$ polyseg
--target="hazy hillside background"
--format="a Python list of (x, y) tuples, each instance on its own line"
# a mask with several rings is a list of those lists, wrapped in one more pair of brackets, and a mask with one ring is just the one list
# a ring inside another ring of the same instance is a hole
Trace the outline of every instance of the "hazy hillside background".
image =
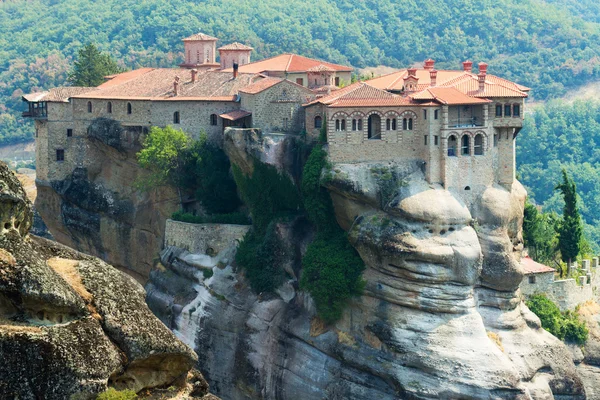
[[(577, 97), (577, 88), (600, 79), (600, 4), (595, 0), (323, 0), (253, 0), (209, 0), (205, 1), (165, 0), (31, 0), (0, 2), (0, 144), (31, 140), (33, 125), (20, 119), (21, 94), (64, 84), (73, 57), (82, 45), (92, 42), (112, 55), (122, 67), (131, 69), (141, 66), (176, 66), (182, 59), (181, 38), (199, 31), (218, 37), (221, 44), (238, 41), (254, 46), (254, 60), (284, 52), (293, 52), (361, 68), (382, 65), (397, 67), (419, 63), (430, 56), (436, 60), (438, 68), (457, 68), (463, 59), (490, 63), (489, 72), (529, 86), (536, 101), (559, 98), (569, 92), (569, 97)], [(600, 224), (600, 151), (595, 148), (600, 142), (600, 106), (589, 101), (568, 105), (558, 102), (544, 106), (535, 114), (529, 112), (525, 129), (520, 133), (518, 158), (520, 177), (536, 201), (547, 209), (560, 210), (560, 202), (553, 190), (561, 167), (565, 166), (573, 173), (581, 192), (583, 216), (588, 224), (588, 235), (600, 244), (600, 235), (594, 227)]]

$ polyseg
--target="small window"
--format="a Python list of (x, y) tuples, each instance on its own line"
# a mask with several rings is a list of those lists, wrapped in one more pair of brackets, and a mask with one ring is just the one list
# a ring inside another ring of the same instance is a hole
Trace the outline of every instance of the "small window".
[(482, 155), (484, 154), (483, 147), (483, 135), (479, 134), (478, 133), (475, 137), (474, 142), (474, 154), (477, 155)]
[(502, 117), (502, 105), (498, 104), (497, 106), (496, 104), (496, 108), (495, 115), (497, 117)]
[(469, 155), (470, 153), (470, 137), (467, 135), (463, 135), (461, 141), (461, 154), (464, 155)]
[(529, 274), (528, 279), (529, 284), (534, 284), (536, 283), (536, 279), (535, 275), (530, 275)]
[(73, 129), (69, 128), (68, 130), (67, 128), (67, 137), (72, 137), (73, 135)]
[(452, 156), (453, 157), (457, 155), (456, 148), (457, 150), (457, 141), (456, 136), (452, 135), (448, 137), (448, 156)]
[(510, 117), (511, 115), (511, 108), (512, 108), (510, 104), (508, 104), (504, 106), (504, 116), (506, 117)]
[(518, 104), (514, 104), (513, 107), (513, 117), (519, 117), (520, 115), (520, 105)]
[(341, 121), (341, 130), (344, 131), (346, 130), (346, 121), (347, 120), (343, 119)]
[(56, 161), (64, 161), (64, 149), (57, 149), (56, 152)]
[(113, 103), (109, 102), (107, 104), (107, 113), (112, 113), (112, 104)]
[(297, 84), (303, 86), (304, 86), (304, 83), (303, 78), (297, 78), (296, 81)]
[(423, 119), (426, 120), (427, 118), (427, 111), (425, 108), (423, 111)]
[(439, 110), (435, 109), (437, 110), (434, 110), (434, 118), (436, 121), (439, 117)]
[(340, 79), (339, 77), (335, 77), (334, 83), (335, 81), (335, 86), (338, 86), (339, 88), (340, 84)]
[(316, 116), (314, 119), (314, 128), (316, 129), (320, 129), (322, 126), (322, 117), (320, 116)]
[(39, 131), (37, 127), (35, 129), (35, 137), (38, 137)]
[(435, 146), (439, 145), (439, 139), (437, 135), (434, 135), (434, 145), (437, 145)]
[(363, 130), (363, 121), (362, 119), (358, 119), (358, 130), (361, 131)]
[(93, 102), (89, 101), (87, 103), (87, 111), (88, 113), (92, 113), (92, 103)]
[(471, 190), (470, 186), (467, 186), (463, 189), (466, 191), (470, 191)]
[(413, 120), (414, 119), (410, 118), (408, 120), (408, 130), (413, 130)]
[(408, 128), (408, 120), (407, 118), (403, 118), (403, 130), (407, 130)]
[(336, 119), (335, 128), (336, 131), (340, 131), (341, 123), (340, 125), (340, 120), (338, 119)]
[(428, 143), (428, 137), (426, 134), (424, 137), (424, 145), (426, 146)]
[(389, 119), (386, 119), (386, 130), (389, 130), (387, 131), (391, 130), (391, 119), (387, 118)]
[(354, 119), (352, 121), (352, 131), (356, 131), (357, 129), (357, 121), (358, 120)]
[(179, 111), (175, 111), (177, 112), (174, 112), (173, 117), (173, 123), (175, 124), (179, 124), (180, 122), (180, 115)]
[(127, 103), (127, 114), (132, 114), (132, 107), (131, 103)]
[(210, 124), (213, 126), (217, 126), (217, 123), (218, 119), (216, 114), (211, 114), (210, 117)]
[(392, 120), (392, 125), (391, 129), (395, 131), (396, 129), (397, 131), (397, 120), (398, 119), (394, 118)]
[(317, 86), (318, 84), (318, 82), (316, 78), (314, 81), (314, 85)]

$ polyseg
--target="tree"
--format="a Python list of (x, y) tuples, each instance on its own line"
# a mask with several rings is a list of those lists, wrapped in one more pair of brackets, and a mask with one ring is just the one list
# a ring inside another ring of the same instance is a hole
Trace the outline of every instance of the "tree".
[(536, 206), (528, 202), (525, 203), (523, 227), (523, 234), (524, 244), (527, 248), (531, 257), (535, 260), (541, 263), (548, 264), (556, 260), (558, 251), (557, 227), (559, 218), (555, 213), (546, 213), (540, 212)]
[(559, 247), (561, 254), (562, 260), (569, 263), (579, 255), (582, 241), (583, 227), (577, 206), (577, 199), (576, 186), (573, 180), (567, 174), (566, 170), (562, 169), (563, 182), (556, 186), (555, 190), (559, 190), (562, 194), (565, 202), (562, 220), (558, 229), (559, 237)]
[(147, 175), (139, 179), (136, 184), (141, 190), (149, 190), (154, 188), (171, 184), (177, 188), (181, 204), (183, 207), (183, 201), (181, 190), (184, 183), (183, 179), (186, 175), (186, 166), (189, 165), (189, 159), (194, 156), (189, 150), (191, 146), (191, 139), (182, 131), (168, 126), (164, 128), (152, 127), (143, 142), (143, 148), (137, 154), (138, 164), (149, 171)]
[(123, 71), (109, 55), (101, 52), (98, 49), (94, 44), (90, 43), (79, 50), (77, 59), (74, 63), (73, 67), (69, 74), (68, 81), (74, 86), (84, 86), (91, 87), (101, 85), (104, 81), (104, 77), (108, 75), (119, 73)]

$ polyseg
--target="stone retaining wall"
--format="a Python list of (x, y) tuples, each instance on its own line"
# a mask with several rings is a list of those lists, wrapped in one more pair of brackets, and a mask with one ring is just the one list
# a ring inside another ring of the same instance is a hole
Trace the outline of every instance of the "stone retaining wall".
[(241, 241), (250, 228), (250, 225), (210, 224), (195, 224), (176, 221), (168, 219), (166, 223), (165, 234), (165, 246), (175, 246), (186, 250), (192, 253), (215, 255), (237, 241)]

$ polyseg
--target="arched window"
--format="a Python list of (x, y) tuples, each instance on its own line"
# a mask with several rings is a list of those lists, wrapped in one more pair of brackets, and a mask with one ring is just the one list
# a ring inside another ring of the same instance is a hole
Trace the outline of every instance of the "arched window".
[(391, 129), (395, 131), (397, 128), (397, 120), (398, 119), (394, 118), (392, 120), (392, 125)]
[(87, 103), (87, 112), (90, 113), (92, 112), (92, 103), (93, 102), (89, 101)]
[(113, 103), (109, 102), (107, 104), (107, 113), (112, 113), (112, 104)]
[(408, 128), (408, 122), (407, 118), (403, 118), (403, 130), (407, 130)]
[(343, 119), (341, 121), (341, 131), (345, 131), (346, 129), (346, 121), (347, 120)]
[(340, 120), (338, 119), (336, 119), (335, 125), (335, 129), (336, 131), (340, 131)]
[(408, 123), (408, 130), (413, 130), (413, 119), (411, 118), (409, 118)]
[(457, 141), (456, 136), (452, 135), (448, 137), (448, 156), (457, 156), (457, 151), (456, 153), (457, 145)]
[(127, 103), (127, 114), (132, 114), (132, 107), (131, 103)]
[(217, 124), (218, 119), (216, 114), (211, 114), (210, 117), (210, 123), (212, 126), (216, 126)]
[(356, 131), (357, 129), (357, 121), (356, 119), (352, 119), (352, 131)]
[(474, 154), (477, 155), (482, 155), (484, 154), (483, 145), (483, 135), (481, 134), (477, 134), (474, 139)]
[(470, 139), (468, 135), (463, 135), (461, 141), (461, 154), (464, 155), (469, 155), (470, 153)]
[(386, 130), (389, 130), (387, 131), (391, 130), (391, 121), (388, 117), (388, 119), (386, 119)]
[(320, 129), (322, 126), (322, 117), (320, 116), (316, 116), (314, 119), (314, 128), (316, 129)]
[(363, 130), (363, 121), (362, 119), (358, 119), (358, 130), (361, 131)]
[(180, 115), (179, 111), (175, 111), (177, 112), (174, 112), (173, 117), (173, 123), (175, 124), (179, 124), (180, 122)]

